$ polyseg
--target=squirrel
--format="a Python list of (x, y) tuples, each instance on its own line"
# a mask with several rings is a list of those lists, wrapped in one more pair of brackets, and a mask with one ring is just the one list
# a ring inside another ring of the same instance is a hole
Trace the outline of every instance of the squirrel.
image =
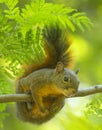
[(23, 121), (38, 124), (44, 123), (52, 118), (63, 108), (64, 104), (66, 98), (71, 96), (75, 94), (78, 90), (79, 83), (79, 79), (77, 77), (77, 72), (73, 72), (70, 68), (70, 67), (73, 62), (73, 57), (72, 59), (71, 54), (70, 47), (71, 45), (67, 38), (67, 36), (65, 32), (62, 28), (57, 25), (53, 26), (49, 25), (51, 26), (45, 26), (42, 32), (42, 34), (44, 45), (44, 49), (46, 56), (45, 60), (40, 65), (36, 64), (32, 64), (27, 66), (23, 75), (17, 82), (16, 91), (16, 93), (24, 93), (31, 94), (32, 96), (32, 101), (28, 102), (17, 102), (17, 116)]

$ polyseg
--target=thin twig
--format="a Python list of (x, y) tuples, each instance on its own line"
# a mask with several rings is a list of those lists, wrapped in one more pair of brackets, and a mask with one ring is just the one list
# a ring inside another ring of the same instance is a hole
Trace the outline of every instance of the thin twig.
[[(0, 95), (0, 103), (11, 102), (25, 102), (33, 100), (31, 99), (33, 98), (29, 95), (25, 94), (8, 94), (4, 95)], [(83, 89), (79, 89), (77, 93), (74, 95), (69, 98), (74, 97), (82, 97), (94, 94), (99, 93), (101, 93), (102, 91), (102, 85), (95, 85), (97, 86), (93, 86), (88, 88)]]

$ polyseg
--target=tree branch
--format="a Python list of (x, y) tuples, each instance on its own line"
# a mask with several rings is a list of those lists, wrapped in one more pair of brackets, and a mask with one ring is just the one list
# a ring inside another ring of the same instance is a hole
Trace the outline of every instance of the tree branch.
[(83, 89), (79, 89), (79, 91), (72, 97), (81, 97), (90, 95), (98, 93), (101, 93), (102, 91), (102, 85), (95, 85), (97, 86), (93, 86)]
[[(0, 95), (0, 103), (9, 102), (24, 102), (25, 100), (25, 102), (33, 100), (31, 99), (33, 98), (29, 95), (25, 94), (9, 94), (5, 95)], [(97, 86), (93, 86), (88, 88), (83, 89), (79, 89), (77, 93), (74, 95), (68, 98), (75, 97), (82, 97), (94, 94), (99, 93), (101, 93), (102, 91), (102, 85), (95, 85)]]

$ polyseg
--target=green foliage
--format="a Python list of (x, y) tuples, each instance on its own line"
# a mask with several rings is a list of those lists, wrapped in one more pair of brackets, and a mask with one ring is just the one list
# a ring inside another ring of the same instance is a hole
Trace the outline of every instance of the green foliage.
[[(2, 123), (5, 118), (9, 115), (8, 113), (4, 112), (6, 108), (6, 104), (0, 104), (0, 128), (4, 127), (3, 126), (3, 123)], [(0, 94), (1, 94), (1, 93), (0, 92)]]
[(92, 100), (90, 100), (90, 102), (86, 105), (85, 110), (84, 112), (87, 119), (90, 123), (95, 125), (96, 126), (97, 126), (95, 130), (97, 129), (100, 130), (102, 129), (102, 95), (101, 94), (97, 94), (99, 95), (93, 96)]
[[(9, 80), (6, 76), (2, 75), (1, 74), (1, 70), (0, 72), (0, 95), (5, 94), (13, 93), (13, 87)], [(3, 103), (1, 104), (0, 105), (0, 128), (3, 127), (3, 123), (2, 122), (9, 114), (5, 112), (7, 104)]]
[[(3, 122), (2, 124), (3, 120), (9, 115), (6, 113), (0, 113), (0, 128), (3, 128)], [(1, 108), (2, 108), (2, 104), (0, 107)]]
[(91, 130), (89, 129), (96, 130), (97, 129), (98, 130), (102, 130), (97, 128), (99, 128), (98, 125), (97, 126), (95, 122), (94, 124), (91, 122), (89, 122), (88, 118), (84, 117), (86, 116), (80, 115), (82, 116), (74, 114), (73, 113), (73, 112), (69, 106), (67, 105), (66, 105), (62, 114), (63, 114), (61, 118), (61, 116), (60, 114), (59, 120), (61, 124), (61, 125), (63, 128), (63, 130), (69, 130), (67, 129), (74, 130), (82, 130), (80, 129), (87, 130)]
[[(95, 117), (96, 119), (95, 120), (98, 120), (98, 118), (101, 119), (102, 122), (102, 96), (101, 95), (98, 95), (93, 98), (87, 105), (86, 107), (85, 113), (86, 113), (87, 117), (91, 118), (90, 117)], [(101, 122), (98, 122), (98, 124), (101, 124)], [(96, 124), (97, 124), (97, 121), (96, 121)], [(94, 119), (93, 120), (94, 120)]]
[(88, 30), (92, 24), (90, 20), (85, 14), (80, 12), (80, 13), (75, 9), (73, 9), (69, 7), (64, 7), (64, 5), (59, 5), (55, 4), (55, 5), (51, 3), (45, 3), (45, 1), (43, 0), (36, 0), (35, 2), (31, 2), (31, 4), (30, 5), (26, 5), (24, 6), (26, 7), (21, 9), (21, 15), (18, 7), (15, 7), (17, 3), (17, 1), (16, 0), (14, 1), (12, 0), (9, 4), (9, 1), (5, 3), (7, 4), (8, 10), (3, 11), (7, 14), (4, 15), (10, 19), (14, 19), (20, 24), (23, 31), (24, 32), (25, 32), (30, 29), (35, 27), (36, 25), (37, 24), (41, 26), (41, 25), (48, 24), (53, 22), (54, 23), (59, 22), (60, 25), (65, 27), (67, 26), (73, 31), (77, 30), (76, 29), (76, 26), (83, 31), (86, 29), (83, 27), (86, 27)]

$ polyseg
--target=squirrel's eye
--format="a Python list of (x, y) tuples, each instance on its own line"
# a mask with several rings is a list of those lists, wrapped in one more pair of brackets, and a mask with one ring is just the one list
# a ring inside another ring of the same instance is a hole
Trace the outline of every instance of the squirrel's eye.
[(67, 76), (64, 76), (64, 81), (67, 82), (71, 79)]

